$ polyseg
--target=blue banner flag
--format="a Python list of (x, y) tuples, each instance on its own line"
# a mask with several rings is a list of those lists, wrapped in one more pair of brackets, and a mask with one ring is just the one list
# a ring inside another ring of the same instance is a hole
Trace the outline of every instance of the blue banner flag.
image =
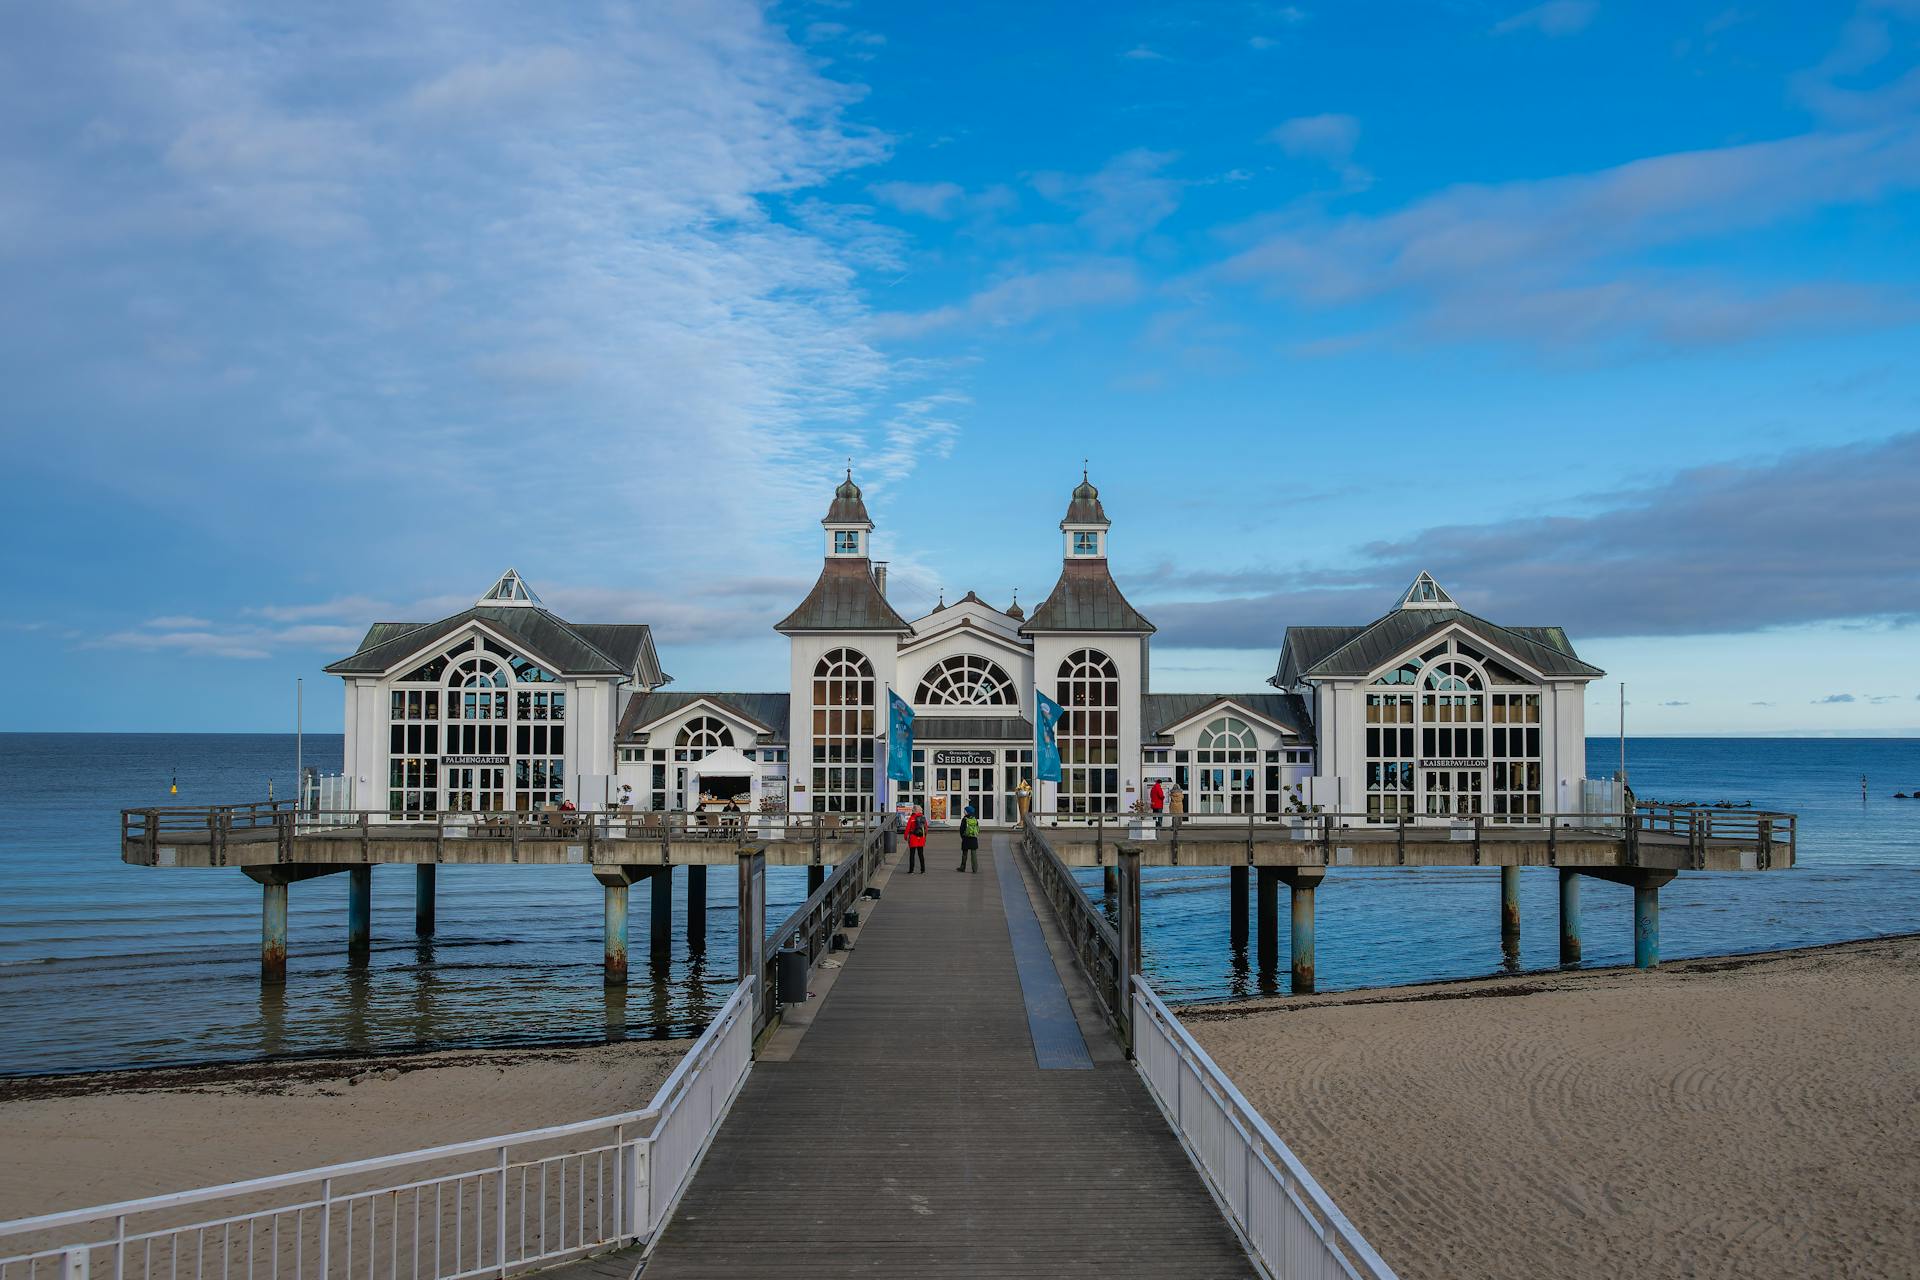
[(914, 713), (910, 705), (895, 692), (889, 688), (889, 711), (887, 776), (890, 780), (907, 783), (912, 782), (912, 762)]
[(1055, 727), (1064, 713), (1063, 707), (1036, 688), (1035, 745), (1035, 779), (1057, 782), (1061, 780), (1061, 767)]

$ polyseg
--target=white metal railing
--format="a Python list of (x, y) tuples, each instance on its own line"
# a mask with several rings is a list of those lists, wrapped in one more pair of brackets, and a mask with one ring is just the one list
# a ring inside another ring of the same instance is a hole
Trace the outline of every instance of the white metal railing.
[(1133, 1047), (1137, 1069), (1262, 1273), (1273, 1280), (1395, 1280), (1395, 1275), (1302, 1164), (1160, 1000), (1144, 978), (1133, 979)]
[(751, 1067), (753, 977), (744, 979), (645, 1108), (606, 1117), (178, 1193), (0, 1223), (0, 1280), (185, 1280), (452, 1280), (513, 1272), (627, 1243), (651, 1240), (664, 1224)]

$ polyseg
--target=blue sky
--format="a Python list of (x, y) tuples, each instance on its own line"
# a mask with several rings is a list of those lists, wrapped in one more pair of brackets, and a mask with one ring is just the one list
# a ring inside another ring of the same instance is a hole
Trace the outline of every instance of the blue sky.
[[(0, 654), (24, 672), (0, 729), (281, 729), (302, 674), (313, 727), (337, 726), (340, 699), (319, 667), (350, 650), (369, 620), (442, 617), (514, 564), (565, 617), (651, 622), (681, 687), (780, 687), (784, 644), (768, 629), (810, 583), (829, 488), (852, 457), (906, 612), (964, 593), (1037, 601), (1058, 571), (1058, 519), (1085, 457), (1109, 506), (1116, 577), (1160, 628), (1155, 681), (1163, 689), (1258, 689), (1288, 623), (1370, 620), (1422, 566), (1496, 621), (1567, 625), (1586, 656), (1628, 682), (1637, 732), (1920, 733), (1920, 360), (1920, 0), (1784, 6), (1592, 2), (1121, 5), (288, 5), (76, 2), (0, 13), (0, 312), (8, 581)], [(1612, 727), (1613, 678), (1594, 689), (1595, 728)]]

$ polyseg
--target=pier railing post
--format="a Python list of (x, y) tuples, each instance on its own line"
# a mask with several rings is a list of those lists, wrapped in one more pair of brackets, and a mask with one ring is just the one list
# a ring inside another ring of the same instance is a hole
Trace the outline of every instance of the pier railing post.
[(738, 852), (738, 938), (740, 979), (755, 981), (752, 1034), (756, 1039), (769, 1020), (768, 1011), (769, 996), (764, 978), (766, 861), (764, 849), (757, 848)]
[(1141, 970), (1141, 903), (1140, 854), (1137, 848), (1120, 846), (1118, 850), (1119, 907), (1118, 934), (1120, 943), (1119, 986), (1116, 1004), (1121, 1021), (1122, 1045), (1129, 1058), (1133, 1056), (1134, 1047), (1133, 1006), (1133, 979)]

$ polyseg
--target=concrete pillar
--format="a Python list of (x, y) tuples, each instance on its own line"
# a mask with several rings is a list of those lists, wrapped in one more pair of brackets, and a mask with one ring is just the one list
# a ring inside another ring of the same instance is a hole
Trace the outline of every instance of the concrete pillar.
[(703, 865), (690, 865), (687, 869), (687, 937), (689, 952), (697, 954), (704, 951), (706, 936), (707, 867)]
[(1271, 972), (1277, 968), (1278, 944), (1278, 888), (1280, 881), (1280, 868), (1260, 867), (1257, 871), (1258, 903), (1257, 965), (1262, 972)]
[(651, 874), (650, 927), (650, 956), (656, 964), (663, 964), (671, 955), (672, 871), (670, 867), (659, 867)]
[(1580, 873), (1563, 867), (1559, 872), (1560, 963), (1564, 965), (1577, 964), (1581, 958)]
[(810, 864), (807, 869), (806, 892), (808, 899), (823, 886), (825, 878), (826, 868), (823, 864)]
[(1314, 934), (1314, 902), (1318, 878), (1297, 877), (1291, 883), (1291, 916), (1290, 929), (1292, 990), (1294, 994), (1312, 994), (1315, 989)]
[(1661, 882), (1648, 878), (1634, 883), (1634, 946), (1636, 967), (1646, 969), (1657, 966), (1659, 959), (1659, 928), (1658, 887)]
[(628, 970), (628, 885), (623, 881), (603, 880), (605, 900), (604, 907), (604, 980), (606, 986), (626, 986)]
[(261, 978), (264, 985), (281, 985), (286, 981), (288, 883), (268, 881), (262, 884), (263, 904), (261, 954)]
[(431, 864), (416, 865), (415, 924), (416, 936), (424, 938), (432, 937), (435, 931), (435, 884), (437, 867)]
[(1230, 895), (1230, 946), (1236, 951), (1245, 949), (1248, 939), (1248, 904), (1249, 882), (1248, 866), (1241, 865), (1229, 867)]
[(348, 950), (350, 959), (364, 961), (370, 952), (371, 865), (349, 867), (348, 916)]
[(1501, 866), (1499, 870), (1500, 882), (1500, 934), (1503, 953), (1509, 961), (1517, 960), (1521, 940), (1520, 915), (1519, 879), (1520, 868), (1516, 866)]

